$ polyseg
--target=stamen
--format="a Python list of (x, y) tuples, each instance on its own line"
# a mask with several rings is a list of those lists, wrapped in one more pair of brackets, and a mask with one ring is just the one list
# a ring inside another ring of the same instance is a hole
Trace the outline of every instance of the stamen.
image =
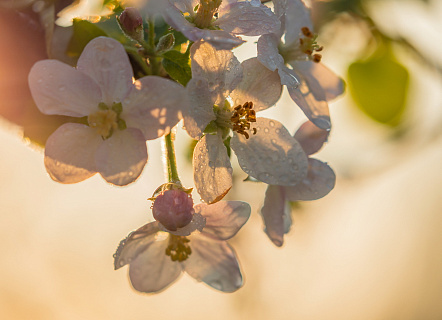
[(171, 234), (170, 234), (169, 238), (169, 242), (168, 246), (165, 251), (166, 255), (171, 257), (172, 262), (173, 261), (177, 261), (181, 262), (186, 260), (190, 255), (192, 253), (191, 249), (189, 245), (190, 240), (183, 236), (178, 236)]
[(304, 36), (304, 38), (300, 38), (299, 40), (300, 46), (301, 51), (307, 55), (309, 60), (311, 60), (317, 63), (321, 62), (322, 55), (320, 54), (315, 53), (315, 52), (319, 52), (323, 50), (323, 46), (319, 46), (316, 41), (317, 37), (317, 35), (313, 34), (308, 27), (303, 27), (302, 26), (301, 31)]
[(88, 122), (90, 127), (96, 129), (97, 133), (105, 139), (109, 138), (112, 134), (114, 130), (118, 128), (118, 116), (116, 112), (112, 110), (100, 110), (94, 113), (93, 113), (88, 116)]
[[(234, 108), (234, 112), (230, 119), (232, 123), (232, 130), (240, 134), (244, 135), (247, 140), (250, 136), (249, 133), (245, 131), (251, 129), (251, 122), (256, 122), (256, 113), (253, 109), (253, 102), (247, 102), (242, 105), (239, 105)], [(253, 134), (256, 134), (257, 131), (256, 128), (253, 128)]]

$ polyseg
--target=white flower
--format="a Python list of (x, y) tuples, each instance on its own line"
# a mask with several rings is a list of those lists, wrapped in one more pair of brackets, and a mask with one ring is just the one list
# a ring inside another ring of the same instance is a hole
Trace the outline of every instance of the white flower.
[[(167, 23), (184, 34), (188, 39), (195, 42), (202, 39), (210, 43), (218, 49), (231, 49), (245, 42), (235, 35), (256, 36), (272, 32), (277, 32), (280, 27), (280, 23), (277, 18), (270, 9), (263, 5), (258, 1), (243, 1), (231, 0), (227, 1), (215, 0), (171, 0), (175, 7), (168, 8), (165, 15), (165, 19)], [(217, 18), (213, 19), (216, 12)], [(193, 8), (197, 8), (196, 13)]]
[(186, 227), (180, 228), (176, 231), (170, 231), (157, 221), (149, 223), (133, 232), (124, 240), (120, 244), (114, 256), (114, 265), (116, 270), (129, 263), (129, 276), (133, 287), (140, 292), (153, 293), (161, 291), (176, 281), (183, 271), (187, 273), (198, 281), (202, 281), (217, 290), (225, 292), (233, 292), (240, 288), (243, 283), (241, 272), (235, 252), (226, 241), (234, 236), (249, 218), (251, 209), (249, 204), (239, 201), (222, 201), (212, 205), (200, 204), (193, 207), (193, 213), (194, 218), (190, 224), (197, 224), (196, 228), (200, 231), (189, 236), (189, 232), (183, 232)]
[[(281, 20), (281, 29), (279, 33), (267, 34), (260, 37), (258, 41), (258, 60), (271, 70), (278, 70), (281, 84), (286, 85), (292, 99), (303, 111), (309, 119), (320, 128), (327, 130), (331, 129), (331, 124), (327, 102), (343, 93), (344, 87), (343, 81), (321, 63), (321, 56), (318, 52), (323, 49), (316, 42), (316, 35), (312, 34), (313, 29), (309, 10), (301, 0), (274, 0), (276, 14)], [(288, 68), (286, 64), (290, 65), (292, 69)], [(282, 36), (285, 42), (280, 41)]]
[[(296, 185), (307, 173), (307, 158), (300, 145), (280, 122), (265, 118), (256, 118), (255, 112), (269, 108), (279, 99), (282, 87), (278, 80), (278, 74), (267, 69), (255, 58), (247, 60), (241, 64), (231, 52), (226, 50), (217, 50), (208, 43), (199, 41), (193, 45), (191, 51), (192, 78), (187, 87), (191, 103), (184, 119), (185, 128), (192, 138), (200, 139), (195, 148), (193, 161), (195, 185), (204, 202), (211, 203), (218, 201), (228, 192), (232, 185), (232, 169), (228, 155), (223, 142), (233, 130), (230, 145), (237, 155), (240, 166), (249, 175), (259, 180), (270, 184), (287, 185)], [(202, 136), (204, 131), (212, 133)]]
[(77, 68), (73, 68), (56, 60), (45, 60), (37, 62), (32, 68), (28, 78), (32, 95), (40, 111), (49, 115), (63, 115), (82, 118), (87, 116), (87, 124), (77, 123), (67, 123), (58, 128), (47, 140), (45, 151), (45, 165), (48, 172), (54, 180), (63, 183), (74, 183), (82, 181), (99, 172), (107, 182), (117, 185), (125, 185), (132, 182), (139, 176), (147, 161), (146, 140), (155, 139), (169, 132), (181, 118), (181, 110), (186, 107), (186, 93), (184, 88), (175, 82), (155, 76), (144, 77), (134, 82), (132, 69), (127, 55), (122, 45), (115, 40), (103, 36), (90, 41), (79, 58)]
[[(288, 201), (302, 201), (315, 200), (324, 197), (334, 188), (336, 177), (333, 171), (327, 164), (309, 157), (308, 162), (309, 164), (307, 176), (295, 186), (289, 186), (269, 185), (266, 191), (264, 205), (261, 210), (261, 214), (263, 218), (265, 226), (265, 231), (273, 243), (278, 246), (282, 246), (284, 234), (289, 232), (292, 223), (291, 219), (290, 208)], [(327, 140), (329, 132), (321, 129), (314, 125), (312, 122), (308, 121), (299, 128), (294, 137), (298, 140), (307, 155), (315, 154)]]

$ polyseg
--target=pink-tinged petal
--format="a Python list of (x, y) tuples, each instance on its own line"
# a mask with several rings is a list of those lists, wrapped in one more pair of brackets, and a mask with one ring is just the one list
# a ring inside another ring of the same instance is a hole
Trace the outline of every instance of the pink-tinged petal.
[(209, 43), (200, 41), (192, 45), (191, 52), (192, 77), (199, 77), (207, 80), (209, 86), (209, 90), (216, 96), (215, 103), (219, 104), (224, 103), (225, 98), (239, 83), (242, 79), (243, 74), (241, 64), (231, 51), (225, 50), (217, 50)]
[(285, 196), (285, 187), (273, 185), (269, 185), (265, 194), (264, 204), (260, 212), (263, 218), (266, 233), (269, 238), (276, 246), (281, 247), (284, 241), (284, 234), (290, 230), (291, 224), (291, 220), (290, 209)]
[(325, 142), (327, 141), (330, 131), (324, 130), (319, 128), (310, 121), (307, 121), (298, 129), (294, 136), (294, 137), (301, 145), (305, 153), (308, 155), (314, 154), (320, 150)]
[(292, 1), (287, 1), (286, 5), (285, 16), (285, 31), (286, 29), (285, 38), (285, 43), (288, 45), (299, 41), (299, 37), (301, 33), (301, 28), (308, 27), (313, 32), (313, 26), (312, 21), (310, 15), (310, 11), (305, 5), (302, 0), (294, 0)]
[(92, 111), (97, 109), (98, 105), (101, 101), (101, 91), (98, 85), (88, 76), (72, 67), (57, 60), (44, 60), (36, 63), (31, 70), (28, 79), (31, 92), (37, 106), (41, 112), (51, 115), (64, 115), (76, 117), (81, 117), (86, 116)]
[(244, 104), (246, 102), (253, 102), (253, 109), (256, 111), (264, 110), (274, 105), (280, 98), (282, 91), (282, 87), (279, 76), (277, 71), (271, 71), (259, 62), (257, 58), (252, 58), (242, 62), (244, 76), (242, 80), (230, 95), (233, 101), (235, 106)]
[(97, 171), (95, 164), (95, 154), (102, 142), (102, 138), (94, 130), (83, 124), (67, 123), (59, 127), (47, 140), (45, 150), (45, 157), (44, 161), (47, 171), (53, 180), (63, 183), (76, 183), (84, 180), (94, 175)]
[(218, 30), (200, 29), (202, 35), (201, 39), (206, 41), (212, 45), (212, 46), (218, 50), (231, 50), (236, 47), (246, 42), (239, 37), (233, 35), (227, 32), (222, 30)]
[(240, 201), (221, 201), (211, 205), (203, 204), (199, 204), (194, 207), (195, 212), (199, 213), (206, 218), (206, 224), (203, 230), (203, 234), (219, 240), (227, 240), (233, 237), (249, 219), (251, 211), (251, 207), (248, 203)]
[(132, 88), (132, 82), (133, 72), (127, 55), (122, 45), (117, 41), (113, 39), (104, 37), (97, 37), (89, 42), (84, 49), (78, 61), (77, 69), (90, 76), (100, 87), (102, 91), (102, 101), (110, 106), (115, 102), (121, 102), (125, 98)]
[(340, 95), (344, 92), (344, 83), (342, 79), (321, 63), (316, 63), (312, 61), (297, 61), (291, 63), (296, 71), (300, 73), (306, 82), (308, 86), (316, 98), (317, 99), (324, 99), (324, 92), (325, 94), (325, 99), (329, 101), (335, 98)]
[(159, 231), (158, 222), (155, 221), (147, 224), (136, 230), (130, 233), (127, 237), (121, 241), (114, 256), (114, 266), (115, 270), (116, 270), (133, 261), (138, 255), (142, 253), (150, 247), (155, 241), (157, 232)]
[(292, 99), (301, 109), (310, 121), (320, 128), (326, 130), (331, 130), (331, 125), (328, 104), (326, 100), (317, 100), (306, 83), (307, 82), (302, 81), (298, 86), (292, 86), (294, 87), (287, 86), (289, 94)]
[(278, 73), (280, 77), (282, 86), (283, 85), (285, 85), (289, 88), (294, 87), (298, 87), (300, 83), (300, 78), (293, 70), (288, 68), (287, 66), (283, 65), (282, 67), (278, 69)]
[(213, 135), (207, 134), (200, 139), (195, 147), (193, 156), (194, 182), (198, 193), (203, 201), (207, 203), (213, 203), (222, 199), (232, 187), (232, 169), (227, 151), (220, 134)]
[(335, 186), (336, 177), (334, 172), (327, 164), (315, 159), (309, 159), (309, 168), (307, 177), (294, 187), (285, 187), (287, 198), (291, 201), (297, 201), (301, 200), (305, 201), (312, 200), (316, 200), (321, 198), (328, 194)]
[(257, 45), (257, 56), (258, 60), (270, 70), (275, 71), (276, 69), (280, 69), (284, 67), (284, 59), (279, 53), (278, 47), (280, 40), (276, 35), (272, 34), (266, 34), (261, 36), (258, 40)]
[[(193, 10), (197, 4), (198, 4), (199, 0), (169, 0), (172, 4), (176, 6), (181, 12), (193, 13), (194, 12)], [(157, 0), (160, 1), (164, 1), (162, 0)]]
[(95, 159), (97, 170), (107, 182), (120, 186), (126, 185), (136, 180), (141, 173), (147, 161), (148, 156), (146, 143), (142, 132), (137, 129), (129, 128), (123, 131), (115, 130), (111, 137), (103, 141), (97, 151)]
[(242, 276), (237, 258), (234, 250), (227, 242), (215, 240), (200, 235), (200, 236), (190, 236), (190, 244), (192, 252), (188, 259), (183, 262), (185, 272), (187, 273), (198, 281), (202, 281), (217, 290), (225, 292), (233, 292), (240, 288), (243, 284)]
[(176, 261), (172, 261), (170, 257), (166, 255), (166, 249), (168, 245), (168, 240), (164, 240), (160, 241), (157, 241), (149, 245), (144, 251), (139, 253), (135, 259), (130, 263), (129, 270), (129, 275), (132, 286), (138, 291), (146, 293), (155, 293), (163, 290), (173, 283), (182, 274), (182, 264)]
[(136, 81), (134, 85), (134, 89), (127, 98), (123, 102), (123, 111), (121, 116), (126, 122), (127, 128), (136, 128), (142, 131), (146, 140), (150, 140), (155, 139), (169, 133), (172, 128), (179, 122), (182, 117), (182, 112), (187, 110), (189, 104), (186, 89), (179, 84), (171, 80), (155, 76), (147, 76)]
[(216, 97), (214, 97), (209, 89), (207, 81), (205, 79), (193, 77), (188, 83), (186, 87), (190, 102), (189, 107), (184, 114), (184, 127), (188, 134), (193, 138), (198, 140), (202, 135), (204, 130), (211, 121), (216, 119), (213, 109)]
[(237, 155), (240, 166), (249, 175), (261, 181), (269, 184), (290, 186), (295, 185), (299, 182), (306, 176), (308, 165), (307, 158), (300, 144), (293, 138), (285, 127), (280, 122), (264, 118), (257, 118), (257, 122), (251, 125), (257, 129), (256, 135), (251, 134), (248, 140), (244, 136), (235, 133), (231, 140), (231, 146)]
[(263, 5), (257, 6), (252, 5), (250, 2), (237, 2), (231, 4), (227, 10), (223, 11), (219, 18), (213, 23), (218, 26), (223, 30), (233, 34), (240, 34), (248, 36), (257, 36), (270, 33), (277, 33), (280, 29), (281, 25), (278, 19), (269, 8)]

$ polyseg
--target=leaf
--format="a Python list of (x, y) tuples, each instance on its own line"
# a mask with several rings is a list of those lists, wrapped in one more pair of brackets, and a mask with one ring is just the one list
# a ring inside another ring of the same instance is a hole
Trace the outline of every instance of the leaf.
[(77, 19), (73, 19), (73, 34), (71, 39), (68, 45), (67, 51), (67, 55), (73, 57), (78, 57), (81, 53), (86, 45), (93, 39), (100, 36), (107, 36), (106, 32), (101, 29), (97, 25), (85, 20)]
[(406, 98), (409, 81), (409, 74), (407, 70), (404, 66), (397, 62), (392, 52), (387, 48), (381, 48), (373, 55), (368, 59), (364, 61), (357, 61), (351, 64), (348, 69), (348, 82), (351, 95), (359, 108), (367, 115), (375, 121), (395, 127), (401, 123), (403, 114), (406, 106)]
[(164, 57), (162, 62), (163, 66), (166, 71), (170, 76), (172, 78), (177, 81), (184, 86), (186, 86), (188, 82), (191, 78), (191, 69), (189, 63), (189, 54), (183, 54), (177, 51), (169, 51), (162, 55)]

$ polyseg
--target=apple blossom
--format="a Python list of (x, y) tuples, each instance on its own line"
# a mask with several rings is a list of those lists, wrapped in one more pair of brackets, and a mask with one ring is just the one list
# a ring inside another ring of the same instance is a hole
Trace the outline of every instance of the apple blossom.
[(125, 185), (131, 183), (139, 176), (147, 161), (148, 155), (145, 141), (155, 139), (169, 132), (181, 118), (181, 112), (186, 106), (186, 96), (185, 89), (174, 81), (154, 76), (149, 76), (133, 81), (133, 72), (127, 55), (122, 45), (114, 39), (103, 37), (98, 37), (89, 42), (79, 58), (77, 69), (56, 60), (45, 60), (37, 62), (32, 68), (29, 77), (29, 84), (33, 98), (40, 111), (49, 115), (64, 115), (81, 118), (87, 116), (87, 124), (77, 123), (65, 123), (48, 138), (45, 149), (45, 167), (53, 180), (63, 183), (74, 183), (82, 181), (99, 172), (107, 182), (117, 185)]

